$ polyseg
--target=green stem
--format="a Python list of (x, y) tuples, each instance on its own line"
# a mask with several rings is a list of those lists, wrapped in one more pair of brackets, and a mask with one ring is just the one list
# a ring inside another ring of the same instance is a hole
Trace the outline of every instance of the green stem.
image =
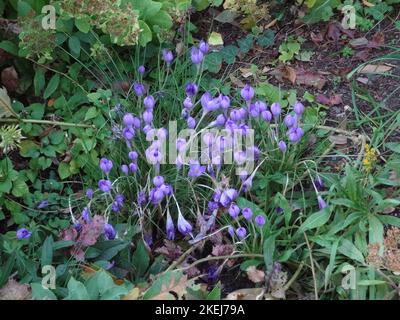
[(94, 126), (93, 125), (79, 124), (65, 122), (57, 121), (45, 120), (25, 119), (20, 119), (14, 118), (16, 119), (0, 119), (0, 123), (16, 123), (20, 122), (38, 124), (45, 124), (61, 126), (73, 127), (86, 128), (94, 128)]

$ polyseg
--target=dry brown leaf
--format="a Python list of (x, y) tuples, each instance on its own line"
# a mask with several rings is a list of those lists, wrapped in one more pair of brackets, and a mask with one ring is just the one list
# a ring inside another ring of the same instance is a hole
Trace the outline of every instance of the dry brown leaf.
[(348, 137), (344, 135), (340, 135), (341, 134), (337, 135), (333, 135), (329, 136), (329, 140), (336, 145), (346, 145), (348, 140)]
[(371, 3), (366, 0), (362, 0), (362, 2), (365, 6), (369, 7), (373, 7), (376, 5), (372, 3)]
[(264, 288), (247, 288), (245, 289), (240, 289), (233, 292), (229, 293), (225, 299), (226, 300), (262, 300), (263, 296), (264, 296), (265, 290)]
[(21, 284), (17, 282), (17, 281), (13, 279), (9, 279), (5, 286), (0, 289), (0, 300), (26, 300), (30, 299), (30, 286), (26, 284)]
[(369, 80), (368, 78), (364, 77), (360, 77), (356, 78), (357, 81), (364, 84), (368, 84)]
[(381, 32), (377, 32), (373, 35), (372, 39), (369, 44), (371, 48), (372, 47), (378, 47), (384, 45), (385, 41), (385, 37), (383, 33)]
[(332, 95), (328, 98), (326, 95), (322, 94), (318, 94), (316, 97), (316, 101), (319, 103), (330, 106), (341, 104), (343, 102), (342, 100), (342, 96), (339, 94), (334, 94)]
[(289, 66), (285, 65), (281, 65), (274, 69), (271, 73), (278, 81), (283, 81), (283, 79), (287, 79), (288, 80), (294, 84), (296, 81), (296, 70), (293, 68)]
[(245, 85), (241, 80), (237, 78), (232, 74), (230, 74), (229, 77), (231, 81), (235, 86), (239, 88), (243, 88)]
[(250, 68), (241, 68), (239, 69), (242, 75), (242, 77), (247, 78), (253, 75), (253, 74)]
[(3, 85), (4, 85), (8, 92), (14, 92), (17, 90), (19, 83), (19, 79), (18, 74), (13, 66), (6, 68), (1, 72), (1, 81)]
[(182, 298), (182, 296), (186, 293), (186, 289), (188, 285), (188, 279), (186, 275), (181, 275), (177, 273), (176, 274), (171, 276), (171, 282), (167, 284), (163, 283), (161, 288), (160, 293), (153, 297), (152, 296), (152, 300), (170, 300), (175, 298), (175, 297), (171, 292), (175, 293), (178, 298)]
[(250, 280), (255, 283), (265, 282), (265, 275), (264, 271), (260, 270), (258, 270), (255, 266), (251, 266), (246, 269), (246, 272), (249, 279)]
[(325, 85), (326, 83), (326, 78), (320, 73), (309, 71), (301, 70), (297, 70), (296, 73), (296, 83), (299, 85), (313, 86), (321, 90)]
[(316, 34), (313, 32), (311, 32), (310, 35), (311, 40), (317, 45), (321, 44), (324, 40), (323, 38), (323, 34), (321, 33)]
[(349, 45), (353, 48), (355, 49), (359, 49), (367, 47), (369, 43), (368, 39), (364, 37), (360, 37), (360, 38), (353, 39), (349, 41)]
[(357, 72), (360, 73), (365, 74), (374, 73), (385, 73), (391, 70), (392, 68), (392, 67), (385, 65), (368, 64), (366, 65)]

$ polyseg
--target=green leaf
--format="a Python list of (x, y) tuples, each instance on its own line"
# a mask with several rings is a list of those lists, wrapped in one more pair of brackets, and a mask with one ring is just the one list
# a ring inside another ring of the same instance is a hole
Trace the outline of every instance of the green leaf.
[(244, 53), (248, 53), (252, 47), (253, 45), (254, 37), (252, 34), (248, 34), (246, 37), (238, 40), (237, 41), (238, 44), (241, 52)]
[(143, 276), (147, 269), (148, 269), (150, 260), (147, 250), (143, 241), (144, 240), (140, 240), (137, 245), (137, 247), (133, 255), (133, 266), (136, 272), (137, 277), (139, 277)]
[(15, 56), (18, 56), (18, 45), (11, 41), (7, 40), (4, 40), (0, 42), (0, 48), (11, 54)]
[(221, 54), (224, 61), (228, 64), (232, 64), (234, 63), (236, 59), (236, 55), (238, 54), (239, 50), (236, 46), (230, 45), (223, 47), (220, 51)]
[(258, 36), (256, 40), (257, 44), (263, 47), (268, 47), (274, 44), (275, 33), (273, 30), (269, 29), (267, 29), (262, 35)]
[(388, 142), (390, 143), (386, 143), (385, 146), (391, 150), (396, 153), (400, 153), (400, 143), (396, 142)]
[(18, 16), (21, 17), (27, 16), (31, 11), (33, 11), (32, 7), (26, 2), (21, 0), (19, 0), (17, 5), (18, 11)]
[(357, 285), (362, 286), (371, 286), (387, 284), (387, 282), (382, 280), (361, 280), (357, 282)]
[(208, 43), (212, 46), (222, 46), (224, 42), (223, 41), (222, 36), (221, 34), (216, 32), (212, 32), (209, 37), (208, 39)]
[(32, 298), (35, 300), (57, 300), (57, 298), (54, 293), (50, 290), (46, 288), (43, 287), (41, 283), (33, 283), (31, 284), (32, 294)]
[(220, 71), (222, 64), (222, 57), (220, 53), (218, 52), (213, 52), (205, 56), (204, 63), (204, 69), (209, 71), (212, 73), (217, 73)]
[(82, 18), (76, 18), (75, 21), (75, 25), (78, 29), (80, 31), (86, 34), (87, 33), (91, 30), (91, 26), (88, 18), (84, 17), (80, 17)]
[(86, 288), (91, 300), (96, 300), (100, 298), (106, 291), (116, 286), (110, 275), (107, 272), (103, 271), (98, 271), (89, 278), (86, 283)]
[(44, 98), (47, 99), (55, 92), (58, 87), (60, 82), (60, 78), (59, 74), (55, 74), (50, 80), (46, 89), (43, 95)]
[(270, 271), (272, 270), (274, 260), (275, 244), (275, 235), (270, 235), (269, 237), (265, 239), (263, 246), (263, 250), (264, 260), (266, 267), (267, 270)]
[(59, 175), (61, 180), (63, 180), (71, 175), (70, 168), (69, 164), (64, 162), (61, 162), (58, 167), (58, 173)]
[(15, 197), (22, 197), (29, 193), (29, 189), (23, 178), (24, 177), (19, 177), (13, 182), (13, 186), (12, 193)]
[(43, 69), (38, 68), (35, 73), (34, 80), (34, 87), (35, 95), (38, 96), (39, 96), (44, 87), (45, 83), (45, 81), (44, 72), (41, 70)]
[(221, 300), (221, 287), (219, 283), (218, 283), (207, 296), (206, 300)]
[(68, 291), (68, 295), (66, 299), (67, 300), (90, 300), (90, 298), (86, 288), (83, 283), (82, 283), (78, 281), (73, 277), (72, 276), (67, 285)]
[(142, 20), (139, 20), (139, 26), (142, 31), (139, 35), (139, 44), (143, 47), (151, 41), (153, 37), (150, 27), (147, 24), (147, 23)]
[(321, 21), (329, 21), (333, 14), (333, 8), (335, 8), (340, 5), (341, 2), (338, 0), (316, 0), (313, 6), (310, 10), (310, 12), (305, 15), (303, 19), (305, 23), (310, 24), (312, 24)]
[(87, 111), (85, 115), (85, 116), (84, 120), (86, 121), (94, 118), (98, 115), (98, 111), (97, 111), (96, 107), (90, 107)]
[(41, 266), (43, 267), (47, 265), (51, 265), (53, 260), (53, 247), (54, 241), (52, 236), (51, 235), (47, 237), (43, 243), (42, 247), (41, 256)]
[(362, 254), (352, 242), (347, 239), (343, 238), (339, 247), (338, 246), (338, 251), (342, 254), (353, 260), (357, 261), (364, 264), (365, 262), (363, 254)]
[(14, 111), (11, 104), (11, 100), (9, 96), (8, 95), (7, 90), (4, 88), (0, 88), (0, 118), (13, 117), (18, 118), (18, 114)]
[(300, 227), (297, 232), (302, 232), (320, 227), (321, 226), (328, 222), (331, 213), (329, 209), (330, 208), (326, 208), (322, 210), (315, 213), (314, 213), (308, 217)]
[(173, 24), (171, 16), (165, 11), (161, 10), (163, 11), (160, 11), (156, 14), (148, 19), (147, 20), (148, 23), (154, 26), (155, 25), (157, 25), (162, 28), (167, 30), (172, 28)]
[(80, 55), (81, 47), (79, 38), (75, 36), (71, 36), (68, 41), (68, 44), (71, 51), (74, 56), (76, 57)]

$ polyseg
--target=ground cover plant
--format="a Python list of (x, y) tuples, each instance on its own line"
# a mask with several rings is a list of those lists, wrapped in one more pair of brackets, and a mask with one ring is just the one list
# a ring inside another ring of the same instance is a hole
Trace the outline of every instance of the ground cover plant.
[[(0, 105), (0, 299), (111, 299), (262, 300), (285, 299), (397, 299), (400, 293), (399, 210), (400, 158), (399, 139), (400, 117), (398, 93), (400, 50), (399, 8), (396, 1), (307, 1), (303, 2), (236, 1), (82, 1), (77, 5), (70, 1), (0, 1), (2, 35), (0, 45), (1, 82)], [(50, 5), (56, 12), (55, 29), (43, 30), (43, 6)]]

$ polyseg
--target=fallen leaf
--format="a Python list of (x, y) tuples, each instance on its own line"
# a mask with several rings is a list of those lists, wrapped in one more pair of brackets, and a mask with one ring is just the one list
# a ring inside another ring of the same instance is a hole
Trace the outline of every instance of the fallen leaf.
[(360, 37), (360, 38), (353, 39), (349, 41), (349, 45), (354, 49), (359, 49), (367, 47), (369, 43), (368, 39), (364, 37)]
[(230, 10), (224, 10), (215, 17), (214, 20), (215, 20), (222, 23), (232, 23), (238, 17), (238, 13), (234, 11)]
[(258, 270), (255, 266), (251, 266), (246, 269), (246, 272), (249, 279), (250, 280), (255, 283), (265, 282), (265, 275), (264, 271), (260, 270)]
[(326, 78), (320, 73), (310, 71), (302, 70), (296, 70), (296, 83), (300, 85), (312, 86), (317, 88), (321, 90), (323, 88), (326, 83)]
[(320, 32), (316, 34), (313, 32), (311, 32), (310, 35), (311, 40), (317, 45), (321, 44), (324, 40), (323, 38), (323, 34)]
[(177, 296), (178, 300), (183, 297), (187, 290), (186, 289), (191, 281), (187, 279), (187, 276), (179, 272), (171, 272), (160, 275), (160, 277), (155, 280), (153, 284), (149, 289), (144, 295), (144, 298), (148, 297), (149, 299), (154, 300), (175, 300)]
[(363, 61), (367, 61), (370, 57), (370, 49), (366, 49), (364, 50), (358, 51), (354, 54), (353, 58), (356, 59)]
[(328, 106), (334, 106), (342, 103), (342, 96), (339, 94), (334, 94), (332, 95), (328, 98), (326, 95), (322, 94), (318, 94), (315, 98), (316, 101), (322, 104), (324, 104)]
[(364, 77), (360, 77), (356, 78), (357, 81), (364, 84), (368, 84), (369, 80), (368, 78)]
[(381, 32), (376, 32), (373, 36), (371, 41), (369, 42), (369, 46), (375, 48), (375, 47), (379, 47), (383, 45), (384, 45), (385, 41), (385, 37), (383, 33)]
[(1, 81), (3, 85), (4, 85), (8, 92), (14, 92), (17, 90), (19, 83), (19, 79), (18, 74), (13, 66), (6, 68), (2, 71), (1, 76)]
[(250, 68), (241, 68), (239, 69), (241, 73), (244, 78), (247, 78), (253, 75), (253, 73)]
[(294, 84), (296, 81), (296, 70), (293, 68), (289, 66), (285, 65), (280, 65), (282, 66), (279, 66), (273, 70), (272, 70), (271, 74), (274, 75), (277, 80), (282, 81), (284, 80), (282, 79), (286, 79), (288, 80)]
[(385, 65), (367, 64), (358, 71), (358, 73), (368, 74), (371, 73), (385, 73), (391, 70), (393, 68), (390, 66)]
[(139, 288), (136, 287), (134, 288), (126, 295), (121, 299), (123, 300), (137, 300), (139, 296), (140, 292)]
[(161, 247), (156, 249), (155, 252), (158, 253), (162, 254), (167, 258), (172, 261), (173, 261), (180, 257), (182, 254), (183, 253), (181, 247), (175, 242), (168, 240), (164, 240), (164, 246)]
[(369, 7), (373, 7), (376, 5), (372, 3), (371, 3), (366, 0), (362, 0), (362, 2), (365, 6)]
[(337, 135), (333, 135), (329, 136), (329, 140), (336, 145), (346, 145), (348, 140), (348, 137), (344, 135), (340, 135), (341, 134)]
[(235, 86), (239, 88), (243, 88), (245, 85), (241, 80), (237, 78), (232, 74), (229, 75), (230, 80)]
[(341, 31), (337, 22), (330, 22), (328, 25), (326, 33), (326, 37), (328, 40), (335, 41), (335, 42), (339, 41), (341, 35)]
[(234, 246), (229, 244), (223, 244), (221, 245), (215, 245), (212, 250), (212, 255), (217, 256), (223, 256), (232, 254), (233, 250), (234, 250)]
[(21, 284), (17, 282), (17, 281), (13, 279), (9, 279), (7, 283), (0, 290), (0, 300), (26, 300), (30, 299), (30, 289), (29, 291), (30, 286), (26, 284)]
[(264, 296), (265, 290), (264, 288), (246, 288), (244, 289), (240, 289), (233, 292), (229, 293), (225, 299), (226, 300), (262, 300), (263, 296)]

